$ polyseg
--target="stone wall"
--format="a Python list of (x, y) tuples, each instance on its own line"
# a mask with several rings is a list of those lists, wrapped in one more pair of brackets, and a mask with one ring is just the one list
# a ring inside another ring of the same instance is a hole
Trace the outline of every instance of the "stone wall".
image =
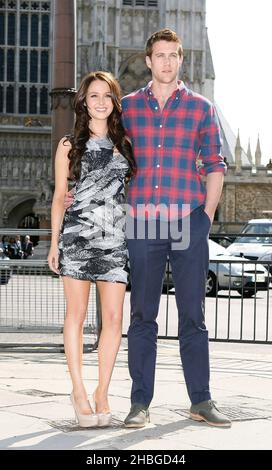
[(239, 184), (225, 184), (221, 198), (219, 208), (219, 220), (229, 222), (245, 222), (253, 218), (262, 218), (266, 216), (263, 211), (272, 211), (272, 177), (271, 182), (265, 183), (251, 181), (253, 183)]

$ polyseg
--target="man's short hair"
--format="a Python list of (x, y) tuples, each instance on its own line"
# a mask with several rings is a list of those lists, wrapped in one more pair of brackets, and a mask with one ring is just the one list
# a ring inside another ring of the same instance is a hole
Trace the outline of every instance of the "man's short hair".
[(170, 42), (174, 42), (178, 44), (179, 45), (178, 52), (180, 57), (184, 56), (183, 55), (183, 51), (181, 39), (179, 37), (175, 32), (168, 28), (166, 28), (153, 33), (147, 40), (145, 50), (146, 56), (151, 57), (153, 50), (153, 45), (154, 43), (162, 40)]

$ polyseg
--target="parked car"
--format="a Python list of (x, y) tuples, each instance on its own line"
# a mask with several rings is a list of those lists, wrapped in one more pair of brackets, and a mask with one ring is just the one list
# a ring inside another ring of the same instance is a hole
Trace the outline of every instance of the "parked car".
[[(257, 260), (263, 255), (271, 248), (272, 250), (272, 219), (253, 219), (249, 220), (242, 230), (241, 234), (227, 248), (228, 253), (232, 255), (245, 257), (245, 258), (253, 260)], [(253, 235), (246, 237), (242, 234), (248, 234)], [(264, 234), (264, 236), (257, 236), (260, 234)]]
[[(245, 258), (232, 255), (229, 254), (227, 249), (223, 247), (211, 240), (209, 240), (210, 259), (208, 276), (206, 290), (206, 295), (211, 296), (215, 295), (217, 290), (237, 290), (239, 294), (245, 297), (250, 297), (255, 295), (260, 290), (266, 290), (269, 283), (269, 274), (266, 268), (261, 264), (242, 264)], [(230, 263), (236, 260), (241, 260), (241, 263)], [(220, 263), (214, 262), (212, 261), (220, 261)]]
[(0, 248), (0, 285), (3, 285), (8, 284), (12, 272), (11, 267), (6, 264), (5, 261), (10, 259), (4, 253), (2, 248)]
[(258, 261), (266, 262), (265, 261), (269, 262), (269, 264), (265, 265), (266, 269), (272, 274), (272, 247), (258, 258)]
[[(229, 254), (227, 249), (212, 240), (209, 240), (210, 261), (206, 287), (206, 296), (214, 296), (218, 290), (235, 290), (244, 297), (250, 297), (255, 295), (258, 290), (266, 290), (269, 280), (269, 274), (266, 268), (261, 264), (244, 264), (244, 268), (242, 262), (246, 260), (241, 257), (234, 256)], [(169, 264), (169, 288), (174, 287), (172, 276), (171, 267)], [(167, 286), (167, 269), (166, 271), (163, 289), (166, 290)], [(242, 261), (241, 263), (237, 263), (237, 259)], [(234, 264), (230, 262), (236, 261)]]

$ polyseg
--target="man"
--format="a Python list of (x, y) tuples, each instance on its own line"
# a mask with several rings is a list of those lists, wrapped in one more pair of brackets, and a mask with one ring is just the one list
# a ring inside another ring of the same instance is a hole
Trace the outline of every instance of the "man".
[[(179, 321), (179, 332), (180, 352), (187, 389), (191, 401), (190, 418), (216, 426), (229, 427), (232, 422), (215, 407), (209, 391), (209, 365), (208, 334), (204, 321), (204, 307), (206, 280), (208, 269), (208, 234), (221, 193), (226, 166), (220, 152), (221, 146), (218, 122), (213, 105), (205, 98), (191, 91), (177, 78), (183, 59), (182, 44), (176, 33), (167, 29), (153, 33), (146, 43), (146, 63), (152, 74), (152, 81), (145, 87), (123, 98), (122, 103), (124, 125), (132, 143), (137, 166), (137, 174), (130, 182), (128, 197), (132, 217), (139, 231), (153, 219), (157, 222), (155, 237), (150, 238), (147, 234), (133, 237), (128, 236), (128, 244), (131, 274), (131, 322), (128, 333), (128, 353), (129, 369), (132, 380), (131, 409), (125, 420), (125, 427), (142, 427), (149, 422), (149, 406), (153, 396), (154, 385), (158, 326), (156, 322), (165, 269), (168, 255), (171, 263)], [(175, 220), (179, 228), (188, 227), (189, 219), (189, 242), (184, 250), (175, 248), (171, 232), (171, 223)], [(160, 217), (167, 226), (167, 238), (160, 238), (158, 223)], [(199, 156), (202, 161), (201, 173), (207, 175), (206, 190), (199, 174), (196, 161)]]
[(30, 240), (30, 236), (28, 235), (26, 235), (24, 241), (22, 245), (23, 254), (23, 258), (26, 259), (31, 256), (33, 255), (34, 247), (33, 249), (33, 244)]
[(23, 255), (21, 240), (21, 239), (20, 235), (16, 235), (15, 238), (16, 255), (17, 260), (18, 259), (22, 259)]

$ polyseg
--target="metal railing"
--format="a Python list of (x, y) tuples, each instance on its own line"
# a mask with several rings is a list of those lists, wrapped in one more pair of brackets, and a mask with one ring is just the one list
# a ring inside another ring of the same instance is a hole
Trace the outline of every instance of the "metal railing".
[[(63, 327), (65, 315), (65, 298), (61, 278), (50, 271), (45, 260), (12, 260), (2, 259), (0, 263), (0, 333), (9, 333), (12, 340), (12, 333), (27, 333), (26, 338), (31, 338), (32, 332), (42, 340), (42, 336), (56, 338), (63, 333)], [(83, 345), (85, 353), (97, 348), (100, 324), (99, 302), (95, 285), (91, 285), (88, 309), (84, 325), (84, 333), (88, 335), (88, 344)], [(0, 342), (0, 349), (7, 351), (10, 348), (27, 351), (32, 348), (38, 346), (37, 342), (23, 342), (22, 337), (18, 344), (11, 342)], [(40, 350), (46, 352), (52, 348), (63, 351), (63, 343), (39, 342)]]
[[(264, 282), (260, 282), (260, 273), (258, 273), (258, 265), (262, 264), (272, 272), (272, 265), (270, 261), (241, 260), (226, 262), (216, 259), (209, 262), (214, 265), (214, 275), (218, 279), (220, 268), (223, 263), (227, 268), (226, 276), (227, 283), (222, 291), (220, 284), (216, 283), (216, 288), (213, 296), (206, 296), (206, 323), (211, 341), (251, 342), (258, 343), (272, 343), (272, 295), (270, 279), (268, 274)], [(62, 333), (65, 314), (65, 300), (61, 280), (49, 270), (45, 260), (36, 260), (32, 258), (28, 260), (0, 260), (0, 333), (26, 333), (27, 342), (20, 342), (20, 346), (24, 346), (26, 351), (37, 345), (31, 342), (30, 335), (34, 333), (43, 334)], [(177, 339), (178, 323), (175, 299), (172, 291), (171, 271), (168, 266), (164, 287), (167, 295), (162, 296), (158, 318), (160, 338)], [(90, 344), (86, 345), (86, 350), (90, 351), (97, 347), (101, 325), (101, 318), (99, 300), (95, 285), (91, 286), (89, 306), (83, 331), (90, 336)], [(0, 229), (2, 235), (24, 234), (46, 236), (50, 234), (50, 230), (8, 229)], [(241, 279), (241, 285), (233, 285), (232, 267), (236, 264), (242, 265)], [(128, 328), (129, 306), (129, 293), (126, 293), (123, 332), (125, 337)], [(58, 348), (63, 351), (63, 343), (54, 344), (41, 343), (42, 349), (47, 351), (50, 346)], [(14, 343), (1, 343), (0, 335), (0, 349), (7, 351), (9, 347), (16, 348)], [(247, 271), (247, 265), (253, 265), (250, 281)], [(211, 234), (211, 238), (224, 238), (226, 234)], [(227, 234), (231, 237), (237, 237), (237, 234)], [(268, 236), (262, 233), (255, 236)], [(252, 297), (248, 296), (251, 290)], [(253, 236), (248, 234), (243, 236)]]
[[(205, 313), (206, 325), (209, 331), (209, 338), (213, 341), (259, 343), (263, 344), (267, 343), (272, 344), (272, 273), (272, 262), (268, 261), (236, 260), (229, 262), (210, 259), (209, 269), (209, 275), (214, 274), (215, 290), (206, 296), (205, 307)], [(171, 268), (168, 262), (164, 287), (166, 295), (162, 296), (158, 318), (159, 330), (159, 338), (177, 339), (178, 323)], [(241, 276), (235, 276), (233, 267), (238, 265), (241, 270)], [(266, 266), (267, 272), (261, 274), (258, 265)], [(222, 275), (227, 282), (222, 287)], [(224, 266), (224, 274), (220, 273), (223, 264)]]

